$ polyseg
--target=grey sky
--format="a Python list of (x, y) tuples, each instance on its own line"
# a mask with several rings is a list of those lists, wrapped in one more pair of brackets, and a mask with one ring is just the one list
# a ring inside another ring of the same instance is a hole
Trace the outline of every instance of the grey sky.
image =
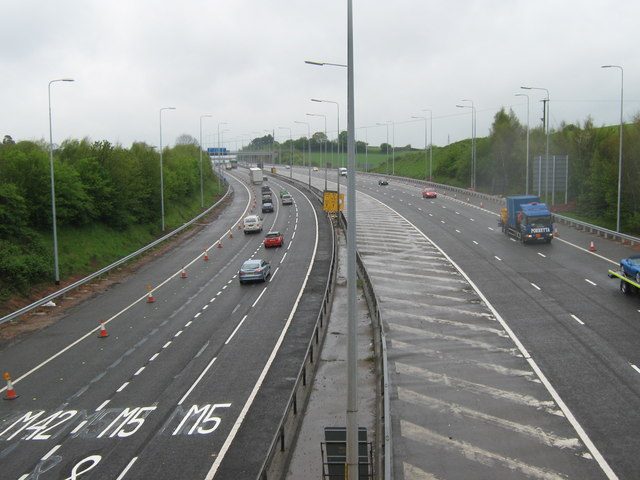
[[(159, 108), (176, 106), (176, 110), (163, 112), (163, 144), (170, 145), (183, 132), (198, 138), (200, 115), (210, 114), (214, 117), (203, 119), (203, 146), (216, 145), (218, 124), (230, 149), (274, 129), (278, 140), (288, 139), (288, 126), (294, 137), (307, 136), (306, 126), (293, 121), (310, 122), (312, 132), (324, 130), (324, 120), (305, 113), (326, 114), (330, 138), (336, 135), (336, 105), (310, 102), (311, 97), (339, 101), (341, 129), (346, 127), (346, 68), (305, 65), (304, 60), (346, 63), (346, 0), (191, 0), (173, 1), (23, 0), (2, 3), (0, 22), (0, 135), (11, 134), (16, 140), (48, 138), (47, 84), (51, 80), (70, 76), (76, 82), (52, 84), (53, 133), (56, 144), (67, 138), (105, 139), (129, 147), (132, 141), (159, 142)], [(477, 136), (487, 135), (495, 112), (501, 107), (511, 107), (526, 124), (526, 98), (513, 96), (517, 92), (531, 95), (531, 126), (540, 125), (542, 91), (520, 91), (521, 84), (549, 89), (552, 128), (563, 122), (582, 122), (591, 114), (597, 126), (619, 122), (620, 70), (599, 68), (605, 64), (623, 65), (625, 77), (625, 120), (640, 112), (638, 37), (639, 2), (632, 0), (483, 0), (354, 0), (355, 77), (357, 138), (376, 146), (386, 140), (386, 128), (375, 124), (394, 121), (395, 145), (424, 146), (424, 123), (410, 116), (429, 115), (424, 109), (432, 109), (434, 145), (442, 145), (471, 136), (470, 109), (455, 108), (462, 99), (472, 99), (477, 109)]]

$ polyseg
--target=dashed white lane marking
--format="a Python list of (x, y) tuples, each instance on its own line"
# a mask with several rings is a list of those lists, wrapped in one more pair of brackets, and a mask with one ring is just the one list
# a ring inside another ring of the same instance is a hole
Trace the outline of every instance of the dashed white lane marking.
[(41, 458), (41, 461), (43, 461), (47, 459), (55, 453), (61, 446), (60, 444), (54, 447)]
[(255, 301), (252, 305), (252, 308), (255, 307), (255, 306), (264, 294), (266, 291), (266, 287), (265, 287)]
[(145, 367), (144, 366), (140, 368), (134, 373), (134, 376), (137, 376), (144, 371)]
[(571, 313), (571, 317), (580, 324), (583, 325), (585, 325), (585, 323), (579, 319), (576, 315), (572, 314)]
[(181, 405), (183, 402), (189, 395), (201, 380), (206, 373), (216, 360), (217, 357), (214, 357), (205, 368), (198, 377), (192, 385), (178, 403), (177, 405)]
[(472, 241), (475, 245), (479, 245), (480, 244), (476, 241), (474, 240)]
[(630, 364), (633, 369), (638, 373), (640, 373), (640, 368), (634, 364)]
[(201, 314), (201, 312), (199, 312), (195, 314), (194, 317), (194, 318), (198, 318)]
[(97, 407), (95, 411), (99, 411), (103, 409), (110, 401), (111, 400), (106, 400), (106, 401), (101, 404), (101, 405)]
[(537, 255), (542, 256), (540, 257), (546, 258), (546, 255), (542, 254), (544, 253), (538, 252), (537, 251)]
[(179, 336), (184, 332), (181, 330), (177, 332), (176, 333), (174, 336), (174, 338)]
[(168, 342), (164, 344), (162, 348), (165, 349), (169, 346), (171, 345), (172, 341), (168, 341)]
[(126, 382), (122, 384), (116, 391), (118, 393), (124, 390), (129, 384), (129, 382)]
[(500, 257), (496, 256), (494, 256), (495, 259), (499, 261), (502, 261)]
[(594, 282), (588, 279), (585, 279), (586, 282), (594, 286), (596, 286), (598, 285)]
[(151, 362), (155, 360), (159, 354), (160, 353), (155, 353), (151, 358), (150, 356), (149, 362)]
[(236, 333), (242, 325), (248, 316), (249, 315), (245, 315), (233, 331), (230, 335), (225, 342), (225, 345), (227, 345), (232, 339)]
[(542, 288), (533, 283), (530, 284), (536, 289), (540, 291), (541, 289)]
[(458, 233), (460, 233), (462, 232), (458, 229), (456, 229), (454, 230)]
[(116, 479), (117, 480), (122, 480), (125, 476), (129, 470), (137, 460), (138, 457), (133, 457), (130, 462), (129, 462), (125, 468), (121, 473)]
[(190, 321), (188, 321), (185, 325), (185, 327), (189, 327), (192, 323), (191, 319)]

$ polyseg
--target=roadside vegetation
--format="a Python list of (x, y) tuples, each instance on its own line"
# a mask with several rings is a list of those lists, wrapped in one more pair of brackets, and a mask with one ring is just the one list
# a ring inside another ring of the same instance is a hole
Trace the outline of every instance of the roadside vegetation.
[[(159, 153), (145, 143), (135, 143), (128, 149), (105, 142), (94, 142), (85, 139), (66, 141), (54, 150), (54, 171), (56, 198), (56, 218), (60, 280), (94, 271), (138, 249), (161, 235)], [(43, 142), (22, 141), (16, 142), (8, 136), (0, 146), (0, 301), (5, 301), (13, 295), (27, 295), (37, 284), (54, 283), (51, 191), (48, 145)], [(183, 136), (181, 142), (163, 151), (163, 173), (166, 231), (172, 230), (200, 212), (200, 164), (199, 147), (189, 136)], [(210, 168), (203, 168), (205, 207), (213, 204), (220, 196), (217, 179)]]

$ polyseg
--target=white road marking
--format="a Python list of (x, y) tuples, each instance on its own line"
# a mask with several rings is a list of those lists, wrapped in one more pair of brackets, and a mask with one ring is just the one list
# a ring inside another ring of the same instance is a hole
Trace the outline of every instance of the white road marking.
[(542, 254), (544, 253), (538, 252), (537, 253), (538, 255), (544, 258), (546, 258), (546, 255)]
[(47, 459), (55, 453), (61, 446), (60, 444), (54, 447), (41, 458), (41, 461), (43, 461)]
[(202, 308), (202, 310), (206, 310), (208, 308), (208, 304), (205, 304)]
[(138, 376), (138, 375), (143, 372), (146, 367), (143, 366), (134, 373), (134, 376)]
[(99, 411), (103, 409), (110, 401), (111, 400), (106, 400), (106, 401), (101, 404), (101, 405), (97, 407), (95, 411)]
[(579, 319), (576, 315), (572, 314), (571, 313), (571, 317), (576, 321), (582, 325), (585, 325), (585, 323)]
[(151, 362), (155, 360), (159, 354), (160, 353), (158, 353), (154, 354), (151, 358), (150, 356), (149, 362)]
[(500, 257), (496, 256), (494, 256), (495, 259), (499, 261), (502, 261)]
[(535, 284), (533, 283), (531, 283), (532, 286), (538, 290), (541, 290), (541, 288)]
[(171, 345), (172, 341), (169, 341), (161, 348), (165, 349), (169, 346)]
[(474, 240), (472, 242), (477, 245), (478, 245), (478, 242)]
[(177, 337), (182, 334), (182, 330), (181, 330), (177, 332), (176, 333), (174, 336), (175, 337)]
[(185, 327), (189, 327), (192, 323), (192, 321), (188, 321), (185, 325)]
[(129, 382), (124, 382), (116, 391), (116, 393), (118, 393), (125, 389), (128, 386)]
[(596, 286), (598, 285), (594, 282), (588, 279), (585, 279), (586, 282), (594, 286)]
[(630, 364), (633, 369), (638, 373), (640, 373), (640, 368), (634, 364)]
[(194, 318), (198, 318), (201, 314), (201, 312), (199, 312), (195, 314), (194, 317)]
[(454, 230), (458, 233), (461, 233), (461, 231), (457, 229)]
[(133, 457), (130, 462), (129, 462), (125, 468), (121, 473), (116, 479), (117, 480), (121, 480), (124, 478), (128, 471), (133, 465), (137, 460), (138, 457)]
[(87, 420), (84, 420), (74, 429), (70, 432), (70, 435), (74, 435), (75, 434), (83, 428), (88, 422)]
[(255, 301), (252, 305), (252, 308), (255, 307), (255, 306), (264, 294), (265, 293), (267, 288), (265, 287)]
[(213, 364), (216, 360), (217, 357), (214, 357), (201, 373), (192, 385), (178, 403), (177, 405), (181, 405), (183, 402), (193, 390), (197, 385), (208, 370)]

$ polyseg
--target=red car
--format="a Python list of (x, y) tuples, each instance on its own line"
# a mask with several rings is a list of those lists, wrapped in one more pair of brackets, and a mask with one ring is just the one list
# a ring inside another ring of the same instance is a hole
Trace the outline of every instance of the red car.
[(437, 198), (437, 194), (434, 188), (425, 188), (422, 193), (423, 198)]
[(274, 247), (280, 247), (284, 244), (284, 239), (283, 235), (279, 232), (275, 231), (272, 231), (267, 233), (264, 240), (264, 244), (265, 248)]

